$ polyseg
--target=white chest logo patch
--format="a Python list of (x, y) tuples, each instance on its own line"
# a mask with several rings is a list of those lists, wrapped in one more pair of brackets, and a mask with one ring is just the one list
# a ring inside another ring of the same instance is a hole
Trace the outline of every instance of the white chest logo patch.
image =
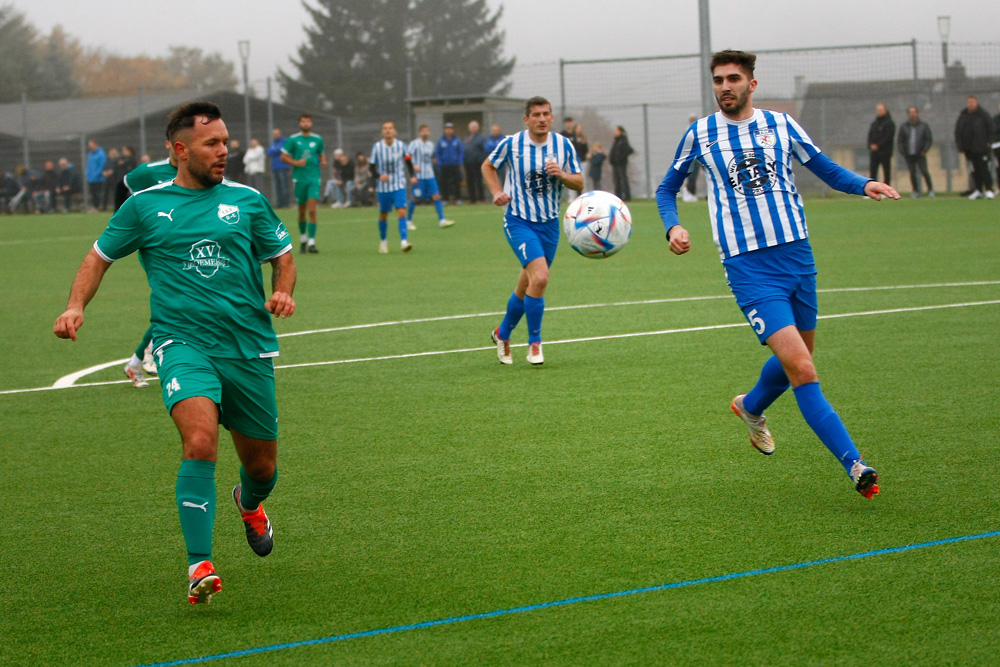
[(769, 129), (762, 129), (754, 131), (754, 138), (757, 144), (763, 148), (773, 148), (776, 144), (776, 136), (773, 129), (767, 128)]
[(231, 205), (220, 204), (218, 208), (218, 216), (220, 219), (228, 224), (236, 224), (240, 219), (239, 207)]

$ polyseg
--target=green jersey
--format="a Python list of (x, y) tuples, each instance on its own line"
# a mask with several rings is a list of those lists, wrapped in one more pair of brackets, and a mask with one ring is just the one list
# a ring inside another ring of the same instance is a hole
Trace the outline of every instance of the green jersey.
[(300, 132), (292, 135), (286, 140), (282, 148), (283, 153), (296, 160), (306, 158), (306, 165), (302, 167), (292, 166), (292, 178), (296, 181), (304, 181), (313, 180), (317, 182), (321, 180), (319, 156), (324, 153), (324, 143), (322, 137), (316, 134), (304, 135)]
[(112, 262), (138, 250), (151, 290), (150, 303), (154, 348), (169, 342), (190, 344), (217, 358), (277, 357), (278, 347), (270, 315), (266, 310), (261, 264), (292, 250), (287, 230), (263, 195), (248, 187), (228, 181), (206, 189), (182, 188), (171, 181), (135, 193), (115, 214), (93, 248), (105, 261)]
[(161, 183), (173, 180), (177, 173), (177, 167), (171, 163), (169, 159), (141, 164), (126, 175), (124, 181), (130, 192), (135, 193)]

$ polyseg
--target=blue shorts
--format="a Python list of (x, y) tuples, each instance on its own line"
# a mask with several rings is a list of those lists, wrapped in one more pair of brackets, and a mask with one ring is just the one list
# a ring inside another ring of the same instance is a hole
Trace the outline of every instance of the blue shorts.
[(553, 263), (560, 237), (560, 226), (557, 219), (542, 223), (530, 222), (507, 213), (504, 219), (504, 229), (509, 244), (523, 267), (532, 261), (544, 256), (549, 267)]
[(401, 189), (388, 192), (377, 192), (377, 196), (380, 213), (387, 213), (394, 209), (405, 209), (407, 205), (406, 189)]
[(427, 179), (418, 179), (417, 184), (412, 187), (411, 192), (414, 200), (425, 199), (431, 199), (434, 195), (438, 195), (439, 191), (436, 179), (432, 177)]
[(737, 255), (724, 262), (729, 286), (739, 305), (762, 345), (774, 332), (793, 324), (799, 331), (810, 331), (816, 329), (818, 308), (816, 289), (816, 268), (808, 238)]

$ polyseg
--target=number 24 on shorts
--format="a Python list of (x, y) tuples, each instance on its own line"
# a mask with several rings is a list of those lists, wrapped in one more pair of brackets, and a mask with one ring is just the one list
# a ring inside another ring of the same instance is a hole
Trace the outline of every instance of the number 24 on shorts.
[(168, 395), (168, 397), (172, 396), (174, 392), (179, 391), (181, 388), (176, 378), (173, 378), (166, 383), (166, 387)]

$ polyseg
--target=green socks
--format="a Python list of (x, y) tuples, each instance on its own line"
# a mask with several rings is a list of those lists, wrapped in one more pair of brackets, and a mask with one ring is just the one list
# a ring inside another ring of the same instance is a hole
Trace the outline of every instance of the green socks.
[(258, 482), (252, 479), (246, 472), (242, 466), (240, 466), (240, 479), (241, 483), (240, 498), (240, 504), (242, 508), (249, 511), (256, 510), (260, 503), (268, 497), (276, 484), (278, 477), (277, 467), (273, 476), (268, 482)]
[(181, 462), (176, 485), (176, 499), (182, 531), (187, 548), (189, 565), (205, 560), (212, 560), (212, 536), (216, 506), (215, 462), (187, 459)]
[(313, 239), (316, 237), (317, 223), (308, 223), (307, 226), (308, 234), (308, 238)]

